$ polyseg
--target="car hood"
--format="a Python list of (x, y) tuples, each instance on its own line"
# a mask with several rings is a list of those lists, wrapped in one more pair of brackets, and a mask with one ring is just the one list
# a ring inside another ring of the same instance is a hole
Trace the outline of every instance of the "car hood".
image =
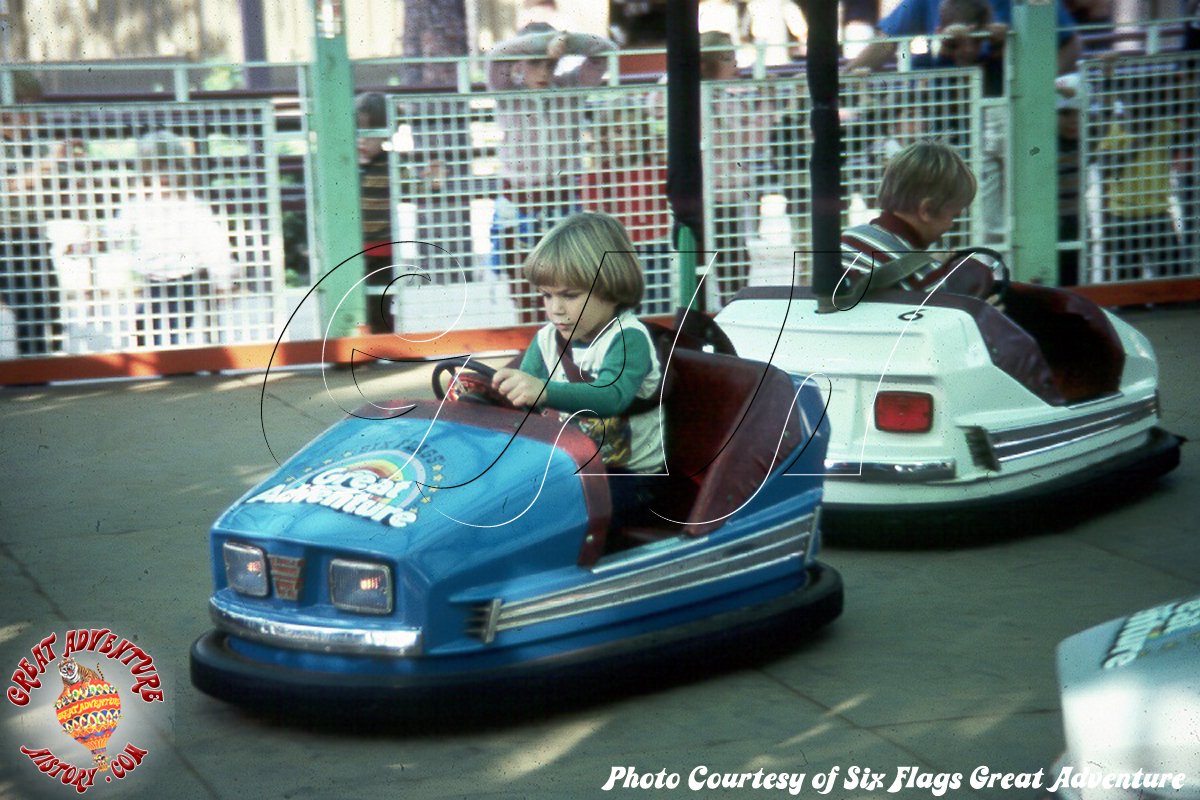
[[(399, 557), (417, 548), (446, 547), (453, 538), (483, 539), (508, 536), (519, 530), (522, 539), (539, 529), (585, 527), (588, 518), (577, 474), (589, 455), (579, 451), (579, 433), (544, 417), (465, 403), (440, 405), (421, 401), (391, 409), (367, 408), (332, 426), (235, 503), (216, 521), (215, 529), (229, 533)], [(573, 537), (573, 547), (578, 551), (579, 537)]]

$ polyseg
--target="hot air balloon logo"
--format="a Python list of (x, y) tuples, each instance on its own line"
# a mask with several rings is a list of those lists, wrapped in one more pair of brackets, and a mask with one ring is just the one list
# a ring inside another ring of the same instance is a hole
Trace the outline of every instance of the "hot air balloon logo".
[(63, 689), (55, 702), (56, 716), (64, 731), (70, 736), (89, 750), (99, 771), (109, 770), (109, 760), (106, 754), (107, 744), (121, 717), (121, 702), (116, 688), (105, 680), (98, 664), (95, 671), (79, 665), (73, 658), (63, 658), (59, 667), (59, 673), (63, 683)]

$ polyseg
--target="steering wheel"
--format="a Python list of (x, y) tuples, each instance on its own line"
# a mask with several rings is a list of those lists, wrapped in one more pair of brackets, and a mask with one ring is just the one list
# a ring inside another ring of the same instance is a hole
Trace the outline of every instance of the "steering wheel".
[[(459, 356), (440, 360), (434, 368), (431, 378), (434, 395), (438, 400), (447, 399), (454, 401), (470, 402), (493, 405), (505, 408), (516, 408), (507, 398), (492, 386), (492, 380), (496, 372), (495, 368), (476, 361), (470, 356)], [(446, 388), (442, 386), (442, 375), (455, 370)]]
[(998, 299), (998, 306), (1003, 308), (1011, 281), (1009, 269), (1001, 253), (991, 248), (983, 246), (974, 246), (955, 251), (946, 258), (943, 264), (950, 265), (970, 259), (991, 270), (993, 282), (989, 296), (996, 295)]

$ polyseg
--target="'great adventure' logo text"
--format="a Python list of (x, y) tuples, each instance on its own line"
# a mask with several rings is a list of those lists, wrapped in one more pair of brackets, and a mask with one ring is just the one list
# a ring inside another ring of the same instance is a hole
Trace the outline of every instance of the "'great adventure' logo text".
[[(332, 510), (399, 528), (412, 524), (417, 518), (416, 511), (410, 508), (421, 495), (421, 485), (430, 479), (423, 462), (408, 454), (389, 451), (380, 451), (348, 458), (338, 463), (328, 463), (320, 468), (307, 467), (302, 477), (276, 484), (245, 500), (245, 504), (303, 504), (323, 506)], [(434, 467), (433, 482), (441, 480), (440, 465)], [(430, 486), (426, 492), (436, 491), (436, 486)]]

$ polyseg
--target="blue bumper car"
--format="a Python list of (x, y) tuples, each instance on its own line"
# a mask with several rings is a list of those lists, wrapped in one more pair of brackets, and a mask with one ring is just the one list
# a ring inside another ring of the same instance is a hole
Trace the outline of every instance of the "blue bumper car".
[(731, 655), (774, 651), (840, 615), (843, 589), (837, 572), (816, 560), (828, 427), (820, 391), (767, 364), (691, 350), (677, 350), (668, 356), (662, 403), (666, 471), (661, 498), (637, 525), (610, 527), (609, 481), (591, 438), (554, 416), (467, 401), (469, 380), (461, 368), (451, 382), (449, 400), (366, 407), (332, 426), (221, 515), (210, 532), (213, 590), (208, 609), (215, 627), (192, 645), (190, 674), (196, 687), (217, 698), (246, 706), (282, 710), (311, 706), (411, 712), (494, 705), (502, 699), (600, 695), (600, 687), (641, 686), (673, 664), (714, 664)]

